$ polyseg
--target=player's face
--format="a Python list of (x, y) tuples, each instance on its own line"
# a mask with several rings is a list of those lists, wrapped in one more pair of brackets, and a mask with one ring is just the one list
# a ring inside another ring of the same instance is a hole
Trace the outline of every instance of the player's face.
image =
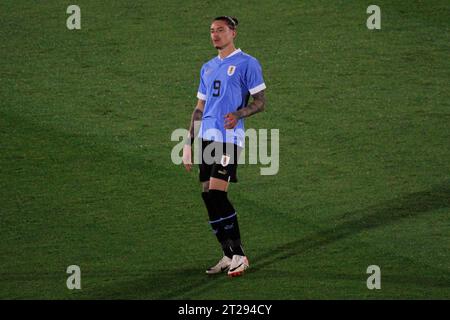
[(210, 29), (211, 39), (213, 44), (215, 48), (220, 50), (223, 49), (233, 42), (234, 39), (236, 34), (236, 31), (229, 28), (228, 24), (224, 21), (220, 20), (213, 22)]

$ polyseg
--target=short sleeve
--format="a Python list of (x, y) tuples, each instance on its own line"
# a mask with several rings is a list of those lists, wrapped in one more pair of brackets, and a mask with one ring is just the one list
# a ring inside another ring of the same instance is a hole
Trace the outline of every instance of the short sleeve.
[(207, 94), (206, 86), (204, 82), (203, 75), (204, 67), (202, 67), (200, 73), (200, 81), (197, 94), (197, 98), (201, 100), (206, 101), (206, 92)]
[(265, 89), (266, 87), (264, 81), (262, 72), (262, 68), (259, 62), (255, 59), (251, 59), (248, 64), (245, 79), (246, 85), (251, 95), (253, 95)]

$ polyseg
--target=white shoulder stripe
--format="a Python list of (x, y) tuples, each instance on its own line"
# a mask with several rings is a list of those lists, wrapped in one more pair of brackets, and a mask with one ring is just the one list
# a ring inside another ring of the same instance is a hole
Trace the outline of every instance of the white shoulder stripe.
[(263, 83), (251, 89), (249, 89), (250, 94), (253, 95), (265, 89), (266, 89), (266, 87), (265, 83)]
[(201, 100), (206, 101), (206, 95), (199, 92), (197, 94), (197, 98)]

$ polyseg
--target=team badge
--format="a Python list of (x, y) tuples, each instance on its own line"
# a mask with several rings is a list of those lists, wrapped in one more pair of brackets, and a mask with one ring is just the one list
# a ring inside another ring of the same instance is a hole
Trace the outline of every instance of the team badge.
[(234, 73), (236, 69), (236, 66), (230, 65), (228, 68), (227, 72), (228, 76), (232, 76)]
[(229, 155), (225, 154), (223, 156), (222, 154), (221, 162), (220, 162), (223, 167), (224, 165), (224, 167), (228, 165), (230, 161), (231, 157)]

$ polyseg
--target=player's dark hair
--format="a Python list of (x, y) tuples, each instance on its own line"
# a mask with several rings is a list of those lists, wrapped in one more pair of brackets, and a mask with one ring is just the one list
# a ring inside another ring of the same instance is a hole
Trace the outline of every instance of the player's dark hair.
[(226, 16), (218, 16), (220, 17), (216, 17), (213, 21), (219, 21), (217, 20), (225, 21), (229, 27), (230, 29), (235, 30), (238, 24), (238, 21), (236, 17)]

